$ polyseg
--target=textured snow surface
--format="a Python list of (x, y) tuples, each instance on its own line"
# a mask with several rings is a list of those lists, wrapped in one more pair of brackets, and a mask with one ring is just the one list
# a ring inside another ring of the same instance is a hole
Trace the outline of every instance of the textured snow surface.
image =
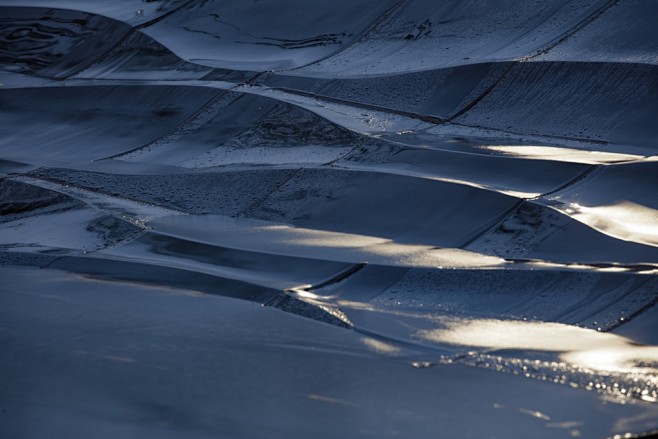
[(658, 431), (658, 53), (658, 3), (641, 0), (543, 1), (317, 0), (0, 0), (0, 437), (21, 439), (60, 438), (381, 438), (385, 437), (570, 438), (648, 437)]

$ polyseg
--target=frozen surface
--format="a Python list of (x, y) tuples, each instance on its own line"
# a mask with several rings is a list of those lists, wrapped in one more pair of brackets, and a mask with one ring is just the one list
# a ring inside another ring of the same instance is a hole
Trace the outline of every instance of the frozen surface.
[(0, 438), (33, 439), (46, 437), (133, 438), (389, 437), (566, 438), (648, 437), (658, 431), (658, 167), (658, 86), (657, 5), (649, 1), (485, 1), (127, 0), (118, 1), (0, 0), (0, 376)]

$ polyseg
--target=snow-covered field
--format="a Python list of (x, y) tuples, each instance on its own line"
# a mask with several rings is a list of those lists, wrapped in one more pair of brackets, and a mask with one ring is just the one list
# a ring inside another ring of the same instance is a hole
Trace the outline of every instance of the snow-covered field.
[(658, 432), (658, 22), (658, 2), (643, 0), (447, 1), (423, 0), (0, 0), (0, 438), (99, 438), (574, 438), (648, 437)]

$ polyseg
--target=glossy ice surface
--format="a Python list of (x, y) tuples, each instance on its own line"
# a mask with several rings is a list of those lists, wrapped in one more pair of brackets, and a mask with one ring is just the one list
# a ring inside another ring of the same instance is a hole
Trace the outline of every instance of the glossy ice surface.
[(0, 438), (385, 438), (573, 438), (644, 437), (658, 430), (658, 56), (658, 2), (643, 0), (604, 1), (264, 0), (0, 0)]

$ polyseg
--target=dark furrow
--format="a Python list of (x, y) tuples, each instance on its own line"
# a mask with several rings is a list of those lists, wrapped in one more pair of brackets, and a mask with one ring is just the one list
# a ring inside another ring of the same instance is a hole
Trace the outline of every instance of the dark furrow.
[[(268, 76), (272, 72), (259, 72), (254, 75), (243, 83), (234, 85), (233, 87), (218, 92), (192, 115), (186, 119), (165, 135), (146, 144), (132, 149), (128, 151), (94, 160), (97, 161), (108, 159), (116, 159), (121, 157), (149, 147), (154, 145), (159, 142), (163, 142), (162, 144), (168, 144), (182, 137), (192, 131), (204, 125), (207, 120), (198, 125), (198, 120), (204, 118), (207, 112), (212, 111), (215, 104), (219, 104), (222, 98), (235, 89), (242, 86), (251, 86), (257, 84)], [(227, 106), (239, 98), (239, 96), (227, 104)], [(220, 106), (217, 111), (221, 110), (224, 106)]]
[[(216, 93), (194, 113), (180, 123), (166, 134), (143, 145), (137, 147), (130, 150), (93, 160), (100, 161), (110, 159), (119, 159), (122, 157), (150, 147), (154, 147), (171, 143), (179, 139), (185, 135), (204, 125), (207, 121), (201, 120), (206, 116), (208, 112), (214, 110), (213, 106), (221, 103), (221, 99), (229, 93), (231, 89), (226, 90), (221, 90)], [(220, 106), (217, 111), (221, 110), (222, 106)]]
[(315, 290), (323, 288), (330, 285), (338, 283), (342, 281), (355, 274), (367, 266), (367, 263), (363, 262), (362, 263), (358, 263), (351, 267), (335, 275), (330, 278), (320, 282), (319, 283), (308, 288), (305, 290)]
[(290, 313), (314, 320), (334, 325), (346, 329), (356, 329), (351, 321), (340, 310), (329, 305), (325, 306), (323, 304), (313, 301), (308, 301), (296, 296), (299, 292), (305, 291), (306, 292), (322, 288), (343, 281), (366, 267), (367, 263), (358, 263), (342, 271), (331, 277), (314, 285), (305, 287), (293, 288), (287, 290), (275, 296), (263, 303), (263, 306), (273, 307)]
[(638, 309), (634, 312), (629, 314), (630, 315), (624, 316), (624, 321), (618, 320), (612, 324), (607, 327), (606, 332), (608, 332), (620, 327), (627, 323), (628, 323), (655, 306), (658, 305), (658, 294), (655, 299)]
[(72, 72), (65, 76), (59, 76), (47, 77), (51, 79), (63, 81), (68, 80), (96, 66), (101, 63), (106, 59), (122, 49), (124, 45), (132, 39), (136, 32), (135, 28), (131, 28), (116, 44), (109, 48), (104, 52), (99, 55), (97, 59), (87, 66), (78, 69)]
[(542, 138), (577, 142), (586, 144), (603, 145), (608, 145), (609, 142), (602, 140), (581, 138), (569, 136), (564, 136), (541, 133), (537, 133), (517, 132), (499, 128), (476, 125), (471, 125), (459, 122), (450, 122), (451, 125), (467, 128), (470, 128), (511, 134), (519, 137), (528, 136), (538, 137)]
[(538, 50), (535, 54), (529, 55), (520, 59), (519, 62), (525, 62), (533, 59), (547, 53), (554, 48), (569, 39), (575, 34), (589, 25), (612, 7), (618, 4), (621, 0), (609, 0), (608, 2), (589, 16), (564, 33), (555, 40), (547, 45), (543, 48)]
[(470, 110), (478, 104), (486, 97), (503, 81), (516, 65), (516, 62), (511, 62), (508, 66), (494, 82), (478, 96), (475, 98), (473, 100), (444, 121), (445, 122), (449, 123), (460, 117)]
[(567, 269), (573, 269), (569, 267), (574, 264), (586, 268), (594, 270), (615, 268), (619, 269), (623, 269), (629, 272), (635, 272), (658, 271), (658, 265), (650, 264), (631, 264), (602, 262), (587, 262), (583, 263), (575, 261), (564, 263), (560, 262), (556, 263), (544, 259), (522, 258), (504, 258), (505, 261), (516, 264), (543, 263), (549, 262), (554, 264), (558, 264)]
[(338, 310), (323, 306), (321, 304), (311, 303), (285, 293), (279, 293), (262, 304), (261, 306), (272, 307), (285, 312), (319, 322), (333, 325), (345, 329), (354, 329), (352, 322), (343, 314)]
[(527, 200), (523, 199), (519, 199), (514, 205), (500, 215), (493, 225), (489, 227), (477, 234), (466, 242), (459, 246), (459, 248), (464, 249), (484, 236), (491, 231), (497, 228), (513, 213)]
[(486, 230), (469, 240), (468, 242), (461, 246), (461, 248), (465, 248), (484, 236), (497, 228), (514, 212), (525, 202), (543, 204), (538, 202), (538, 200), (559, 192), (587, 178), (596, 171), (601, 168), (601, 165), (591, 165), (583, 172), (577, 176), (552, 190), (530, 199), (522, 199), (510, 209), (501, 215), (500, 220)]
[(395, 14), (410, 0), (401, 0), (386, 11), (367, 28), (356, 38), (352, 42), (332, 53), (304, 65), (289, 69), (278, 70), (277, 72), (285, 72), (298, 70), (319, 63), (337, 55), (362, 42), (369, 35), (396, 15)]
[(270, 196), (279, 191), (279, 189), (292, 180), (296, 176), (304, 169), (303, 167), (295, 169), (284, 181), (274, 187), (271, 191), (262, 197), (256, 200), (236, 214), (236, 217), (248, 217), (250, 211), (256, 208), (266, 201)]
[(63, 77), (54, 77), (49, 79), (62, 80), (67, 80), (97, 65), (116, 52), (116, 51), (121, 50), (122, 46), (128, 42), (136, 33), (147, 27), (157, 23), (167, 18), (196, 1), (197, 0), (189, 0), (180, 6), (171, 10), (168, 12), (149, 21), (133, 27), (114, 45), (98, 56), (94, 62), (87, 66), (79, 69)]
[(561, 185), (553, 190), (540, 195), (536, 197), (531, 199), (530, 201), (538, 200), (544, 197), (550, 196), (567, 188), (589, 177), (592, 173), (601, 168), (601, 165), (590, 165), (584, 172), (565, 183)]
[[(41, 168), (21, 175), (32, 179), (52, 183), (67, 187), (72, 187), (80, 190), (116, 199), (125, 200), (139, 204), (144, 205), (157, 207), (171, 211), (184, 212), (176, 208), (169, 206), (154, 203), (126, 196), (117, 196), (97, 188), (78, 186), (70, 182), (70, 181), (39, 175), (39, 170), (48, 169), (46, 168)], [(73, 195), (63, 192), (59, 192), (77, 200), (85, 204), (89, 205), (89, 203), (82, 199), (79, 199)], [(28, 185), (30, 183), (21, 182)], [(58, 192), (57, 190), (49, 189)]]
[(556, 40), (533, 54), (514, 61), (508, 67), (495, 82), (472, 101), (448, 119), (447, 122), (451, 122), (463, 115), (472, 109), (486, 97), (507, 77), (514, 67), (520, 63), (525, 62), (546, 53), (571, 37), (576, 33), (590, 24), (610, 8), (621, 0), (610, 0), (608, 3), (569, 30), (564, 33)]
[(197, 0), (189, 0), (185, 2), (178, 7), (173, 9), (166, 13), (157, 17), (152, 20), (143, 23), (134, 27), (134, 29), (140, 30), (149, 26), (156, 24), (161, 21), (171, 16), (181, 10), (192, 4), (197, 2)]
[(437, 124), (441, 124), (446, 122), (446, 120), (435, 116), (423, 115), (416, 113), (393, 109), (372, 104), (358, 102), (332, 97), (326, 96), (285, 87), (275, 87), (270, 89), (297, 95), (321, 100), (353, 107), (388, 113), (419, 120), (430, 123)]
[[(595, 309), (588, 309), (590, 313), (587, 317), (580, 319), (581, 322), (591, 319), (598, 314), (603, 312), (607, 309), (611, 308), (618, 304), (644, 286), (655, 278), (652, 276), (647, 276), (647, 278), (632, 290), (613, 301)], [(634, 312), (623, 316), (623, 320), (616, 319), (613, 323), (606, 324), (605, 326), (598, 329), (603, 332), (608, 332), (620, 326), (629, 322), (635, 317), (658, 302), (658, 293), (654, 299)], [(585, 303), (579, 302), (568, 308), (555, 317), (555, 321), (562, 321), (566, 318), (574, 318), (573, 314), (585, 308), (589, 304), (589, 300), (585, 298)]]
[(263, 71), (265, 72), (260, 72), (255, 74), (255, 75), (248, 79), (242, 84), (239, 85), (251, 86), (254, 86), (261, 85), (263, 81), (273, 74), (273, 71)]

